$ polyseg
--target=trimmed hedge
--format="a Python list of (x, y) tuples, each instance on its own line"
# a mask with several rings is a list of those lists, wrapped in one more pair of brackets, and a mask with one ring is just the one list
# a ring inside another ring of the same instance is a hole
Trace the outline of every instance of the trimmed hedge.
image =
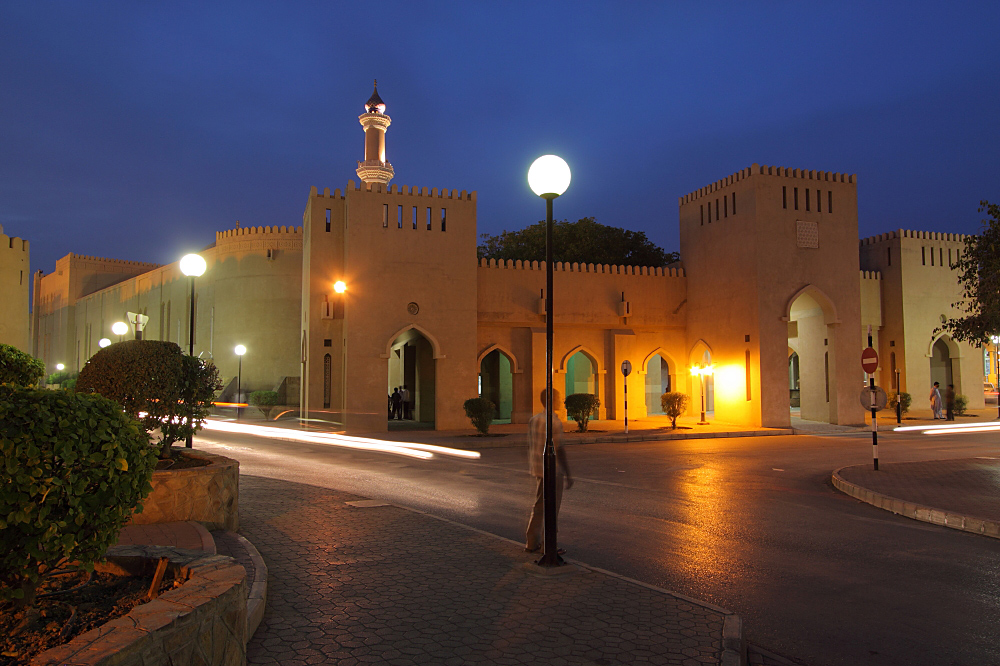
[(901, 414), (906, 414), (908, 411), (911, 404), (912, 398), (910, 394), (906, 392), (899, 393), (895, 393), (890, 396), (888, 402), (888, 406), (895, 411), (897, 400), (901, 403)]
[(479, 397), (466, 400), (464, 404), (465, 413), (477, 430), (482, 434), (487, 435), (491, 424), (496, 414), (496, 407), (491, 401), (485, 398)]
[(266, 419), (273, 407), (279, 404), (279, 397), (278, 392), (269, 390), (253, 391), (249, 396), (249, 404), (257, 408)]
[(45, 367), (43, 362), (13, 346), (0, 343), (0, 385), (4, 384), (25, 387), (35, 387), (45, 374)]
[(131, 340), (113, 344), (97, 352), (87, 363), (78, 376), (76, 387), (77, 392), (96, 393), (120, 403), (126, 413), (138, 419), (147, 433), (159, 429), (161, 457), (168, 457), (171, 444), (199, 431), (213, 404), (214, 393), (222, 388), (215, 365), (181, 353), (180, 347), (173, 342), (150, 340)]
[(123, 412), (119, 405), (103, 397), (40, 389), (0, 388), (0, 601), (12, 601), (18, 606), (32, 605), (38, 584), (52, 571), (73, 560), (89, 570), (115, 540), (131, 514), (149, 492), (156, 456), (139, 424)]
[(579, 432), (586, 432), (588, 422), (592, 415), (596, 415), (600, 402), (596, 395), (585, 393), (567, 395), (564, 402), (569, 417), (576, 421)]

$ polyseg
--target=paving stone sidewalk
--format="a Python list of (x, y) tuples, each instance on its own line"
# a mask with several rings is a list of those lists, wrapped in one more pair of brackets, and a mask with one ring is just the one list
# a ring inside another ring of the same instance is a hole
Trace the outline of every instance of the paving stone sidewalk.
[[(642, 663), (693, 666), (740, 663), (733, 647), (739, 645), (739, 619), (724, 610), (603, 572), (584, 570), (574, 575), (545, 577), (529, 574), (521, 566), (534, 558), (512, 542), (410, 510), (366, 501), (359, 508), (345, 503), (363, 498), (322, 488), (250, 476), (241, 476), (241, 532), (258, 548), (270, 572), (268, 604), (263, 621), (247, 648), (249, 664), (392, 664), (530, 664), (600, 665)], [(724, 643), (724, 625), (731, 639)]]
[(916, 519), (993, 536), (1000, 536), (1000, 456), (932, 461), (891, 463), (881, 463), (878, 472), (870, 464), (842, 468), (834, 473), (834, 484), (843, 491), (871, 504)]

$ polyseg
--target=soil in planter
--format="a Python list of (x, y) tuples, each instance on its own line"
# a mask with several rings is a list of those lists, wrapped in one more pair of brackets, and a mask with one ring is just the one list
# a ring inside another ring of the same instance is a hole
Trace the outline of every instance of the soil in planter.
[[(145, 602), (153, 576), (138, 577), (94, 572), (89, 582), (87, 572), (76, 572), (53, 576), (39, 588), (39, 595), (33, 607), (15, 611), (9, 605), (0, 607), (0, 666), (27, 665), (34, 655), (67, 642), (79, 635), (126, 614), (133, 608)], [(160, 588), (160, 594), (181, 584), (173, 579), (169, 570)], [(41, 597), (46, 593), (69, 589), (81, 585), (80, 589), (49, 597)]]
[(161, 459), (157, 461), (156, 470), (173, 470), (200, 467), (209, 465), (210, 461), (198, 458), (184, 456), (179, 449), (171, 449), (170, 455), (170, 459)]

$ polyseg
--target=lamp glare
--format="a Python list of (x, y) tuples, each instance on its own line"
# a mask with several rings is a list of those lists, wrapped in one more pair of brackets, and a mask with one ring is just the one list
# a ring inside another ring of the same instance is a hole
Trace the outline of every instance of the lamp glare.
[(185, 275), (191, 277), (198, 277), (204, 274), (207, 267), (206, 260), (199, 255), (191, 253), (182, 257), (179, 263), (181, 272)]
[(112, 332), (116, 335), (120, 336), (124, 335), (128, 332), (129, 328), (127, 323), (121, 322), (115, 322), (112, 326)]
[(101, 338), (98, 343), (99, 347), (101, 348), (105, 348), (111, 345), (111, 340), (107, 338)]
[(246, 352), (246, 348), (244, 345), (240, 344), (235, 347), (234, 351), (236, 355), (241, 356), (245, 354)]
[(528, 171), (528, 180), (530, 188), (538, 196), (552, 195), (559, 196), (565, 192), (571, 182), (571, 173), (568, 164), (561, 158), (555, 155), (544, 155), (534, 161)]
[(61, 371), (65, 369), (65, 368), (64, 364), (60, 363), (59, 363), (57, 364), (56, 365), (56, 369), (59, 371)]
[(341, 294), (346, 292), (347, 288), (346, 284), (342, 281), (336, 281), (334, 284), (334, 288), (335, 292)]

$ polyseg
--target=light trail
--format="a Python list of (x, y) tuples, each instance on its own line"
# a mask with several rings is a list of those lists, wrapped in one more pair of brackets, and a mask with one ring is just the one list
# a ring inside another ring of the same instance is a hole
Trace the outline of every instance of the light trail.
[(204, 429), (308, 443), (319, 444), (401, 455), (424, 460), (433, 458), (435, 454), (446, 455), (468, 459), (479, 459), (482, 455), (476, 451), (470, 451), (428, 444), (390, 441), (332, 433), (303, 432), (292, 429), (215, 420), (206, 420)]
[(908, 426), (898, 427), (893, 430), (895, 432), (904, 432), (919, 431), (925, 434), (931, 435), (954, 434), (982, 432), (1000, 431), (1000, 423), (970, 423), (968, 424), (950, 424), (927, 426)]

